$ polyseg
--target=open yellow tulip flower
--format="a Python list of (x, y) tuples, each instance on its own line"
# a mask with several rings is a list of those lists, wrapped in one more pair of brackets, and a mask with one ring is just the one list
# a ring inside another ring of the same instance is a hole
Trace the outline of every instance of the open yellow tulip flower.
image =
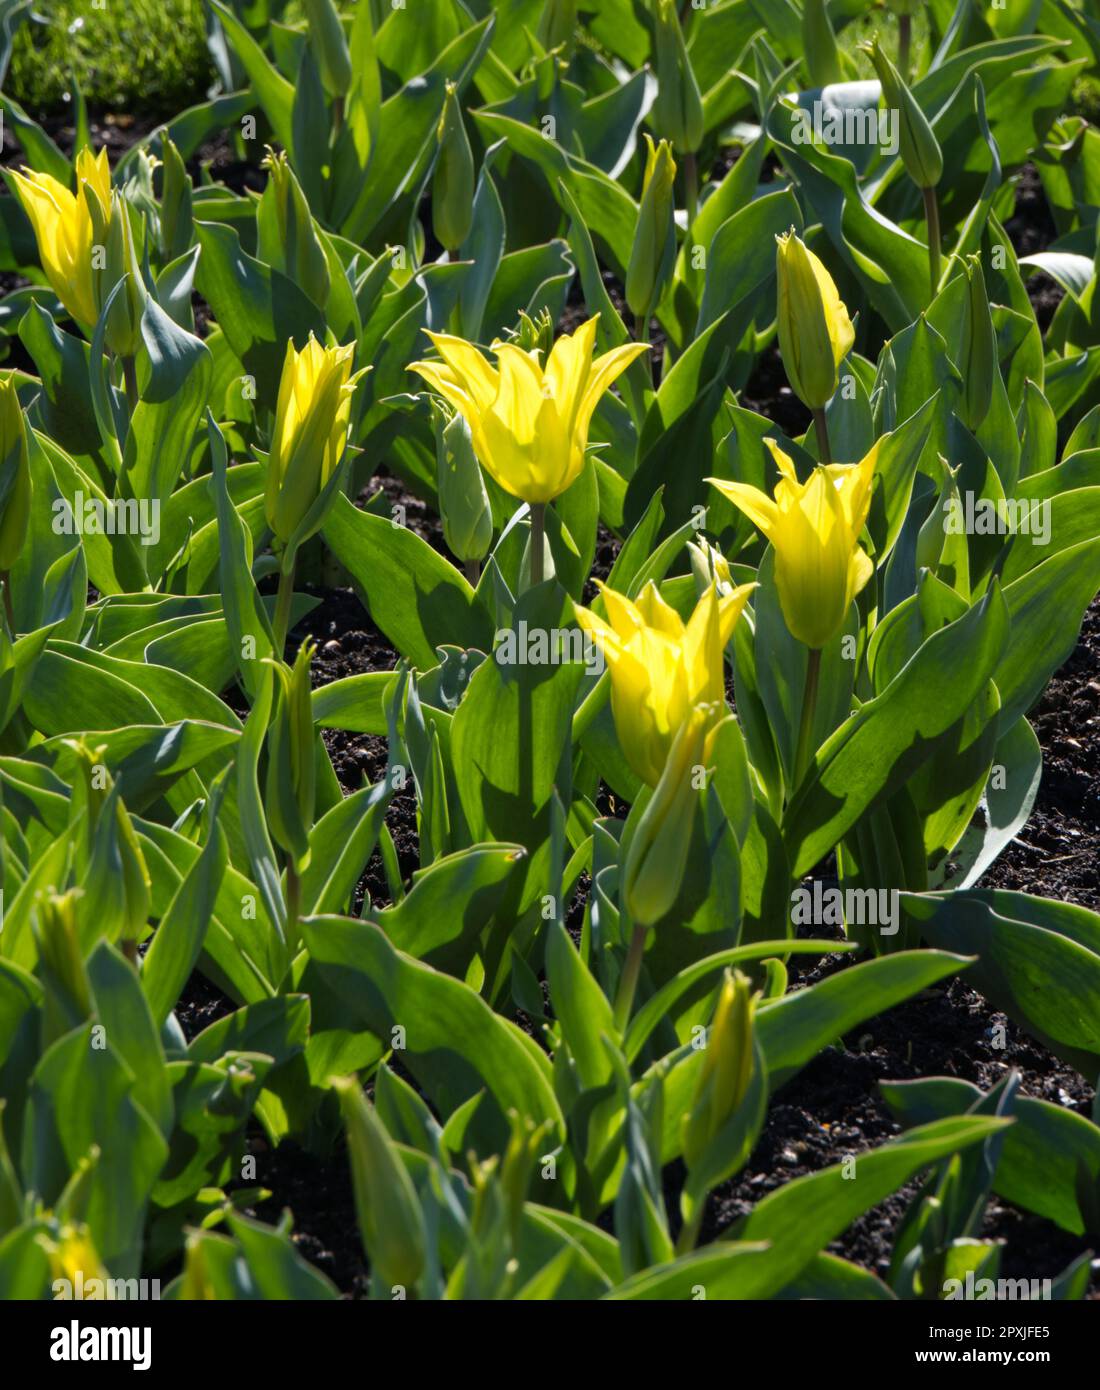
[(676, 734), (696, 706), (712, 705), (716, 724), (725, 712), (724, 650), (754, 585), (742, 585), (720, 598), (713, 586), (704, 591), (686, 625), (650, 581), (635, 601), (601, 584), (608, 617), (606, 621), (587, 608), (576, 606), (577, 621), (601, 648), (610, 670), (612, 711), (622, 750), (632, 770), (651, 788), (658, 784)]
[(791, 387), (811, 411), (822, 410), (836, 390), (838, 368), (854, 342), (854, 328), (832, 278), (820, 260), (792, 230), (777, 238), (777, 324), (781, 356)]
[(18, 196), (34, 230), (41, 262), (49, 284), (71, 317), (86, 328), (95, 324), (99, 314), (92, 250), (98, 239), (105, 245), (111, 214), (111, 177), (105, 148), (94, 157), (87, 147), (78, 154), (75, 164), (77, 189), (75, 193), (50, 175), (25, 169), (23, 173), (12, 173)]
[(572, 333), (558, 337), (543, 367), (536, 351), (525, 351), (514, 343), (493, 342), (498, 364), (495, 368), (474, 345), (454, 335), (427, 333), (443, 361), (419, 361), (410, 366), (463, 415), (469, 425), (476, 455), (484, 468), (508, 493), (532, 505), (546, 504), (566, 491), (582, 472), (591, 418), (600, 398), (636, 357), (649, 350), (647, 344), (625, 344), (593, 359), (598, 314)]
[(871, 560), (858, 543), (869, 512), (878, 442), (858, 465), (817, 465), (807, 482), (799, 483), (791, 458), (769, 438), (766, 442), (781, 473), (773, 499), (751, 485), (713, 478), (707, 480), (757, 525), (774, 547), (776, 584), (785, 621), (792, 634), (812, 650), (822, 649), (842, 629), (851, 603), (875, 571)]

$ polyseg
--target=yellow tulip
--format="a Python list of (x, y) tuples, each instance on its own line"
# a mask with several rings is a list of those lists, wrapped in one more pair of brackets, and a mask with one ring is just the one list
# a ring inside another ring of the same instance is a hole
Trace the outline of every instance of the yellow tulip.
[(777, 322), (781, 355), (791, 387), (811, 411), (822, 410), (836, 390), (838, 368), (854, 342), (854, 329), (833, 280), (818, 257), (810, 251), (793, 230), (777, 238)]
[(582, 472), (591, 417), (601, 397), (636, 357), (650, 349), (644, 344), (622, 345), (592, 360), (598, 315), (569, 335), (558, 337), (543, 368), (537, 351), (525, 351), (514, 343), (493, 342), (498, 364), (495, 369), (475, 346), (456, 336), (428, 333), (443, 361), (419, 361), (409, 366), (456, 407), (469, 424), (476, 453), (481, 464), (505, 491), (532, 505), (546, 504), (567, 490)]
[(297, 531), (338, 466), (346, 448), (354, 389), (364, 371), (352, 374), (353, 345), (323, 348), (312, 336), (300, 354), (289, 340), (281, 377), (265, 489), (265, 517), (274, 534), (285, 545)]
[(823, 648), (842, 629), (851, 603), (873, 574), (874, 564), (858, 543), (868, 515), (879, 444), (875, 445), (859, 465), (817, 465), (807, 482), (799, 483), (791, 458), (769, 438), (766, 442), (781, 473), (773, 500), (754, 486), (712, 478), (707, 480), (757, 525), (774, 547), (776, 584), (784, 617), (791, 633), (812, 650)]
[(689, 1169), (695, 1167), (709, 1143), (719, 1135), (724, 1125), (736, 1112), (747, 1094), (753, 1071), (753, 1029), (756, 998), (747, 975), (727, 969), (696, 1085), (691, 1110), (680, 1120), (684, 1160)]
[(741, 585), (721, 598), (711, 586), (700, 599), (686, 625), (650, 581), (635, 602), (601, 585), (608, 617), (606, 621), (588, 609), (576, 607), (577, 621), (602, 650), (610, 670), (612, 712), (623, 752), (633, 771), (650, 787), (657, 786), (675, 737), (697, 705), (712, 705), (711, 727), (725, 715), (723, 652), (754, 585)]
[(93, 245), (105, 244), (111, 213), (111, 177), (105, 148), (96, 157), (85, 147), (76, 158), (76, 193), (48, 174), (25, 169), (23, 173), (12, 173), (18, 195), (35, 233), (41, 263), (49, 284), (72, 318), (85, 328), (94, 325), (98, 317), (97, 275), (93, 267)]

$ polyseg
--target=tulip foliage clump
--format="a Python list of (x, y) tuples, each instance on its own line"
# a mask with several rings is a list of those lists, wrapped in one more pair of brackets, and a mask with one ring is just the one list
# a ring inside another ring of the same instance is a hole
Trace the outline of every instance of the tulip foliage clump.
[[(1073, 649), (1100, 582), (1100, 133), (1071, 108), (1074, 85), (1100, 63), (1098, 26), (1076, 4), (929, 6), (858, 45), (855, 6), (656, 0), (405, 5), (207, 1), (217, 92), (109, 159), (75, 94), (73, 139), (55, 138), (10, 94), (0, 104), (22, 156), (4, 171), (0, 344), (0, 1297), (44, 1297), (59, 1276), (160, 1277), (175, 1298), (334, 1298), (339, 1290), (296, 1249), (269, 1158), (285, 1142), (341, 1173), (357, 1216), (372, 1298), (936, 1298), (967, 1271), (996, 1278), (1005, 1244), (982, 1225), (994, 1194), (1072, 1243), (1100, 1239), (1100, 1111), (1033, 1098), (1010, 1067), (992, 1089), (910, 1071), (880, 1086), (898, 1134), (789, 1181), (774, 1173), (731, 1225), (715, 1198), (752, 1165), (777, 1092), (856, 1029), (958, 976), (1019, 1035), (1095, 1088), (1100, 1067), (1100, 915), (1072, 903), (985, 886), (983, 875), (1028, 822), (1043, 770), (1030, 712)], [(905, 1188), (889, 1269), (870, 1270), (831, 1251), (853, 1222)], [(1024, 185), (1050, 209), (1045, 249), (1028, 254), (1009, 233)], [(373, 656), (336, 674), (321, 659), (347, 629), (351, 589)], [(1059, 1264), (1054, 1297), (1082, 1298), (1091, 1276), (1087, 1252)], [(842, 921), (793, 910), (823, 884), (841, 894)]]

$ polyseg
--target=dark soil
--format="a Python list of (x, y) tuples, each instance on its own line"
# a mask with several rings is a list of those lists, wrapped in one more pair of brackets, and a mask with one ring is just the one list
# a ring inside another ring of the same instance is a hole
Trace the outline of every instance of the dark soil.
[(1012, 842), (986, 874), (982, 884), (1075, 902), (1100, 912), (1100, 752), (1100, 604), (1097, 600), (1086, 613), (1077, 650), (1053, 678), (1030, 717), (1043, 749), (1043, 772), (1035, 807), (1020, 836)]

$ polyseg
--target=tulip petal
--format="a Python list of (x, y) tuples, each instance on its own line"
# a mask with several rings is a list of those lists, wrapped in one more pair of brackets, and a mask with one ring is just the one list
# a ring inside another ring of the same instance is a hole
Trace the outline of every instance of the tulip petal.
[(772, 539), (779, 522), (779, 509), (774, 501), (759, 489), (750, 485), (711, 477), (706, 480), (748, 517), (763, 533), (768, 539)]

